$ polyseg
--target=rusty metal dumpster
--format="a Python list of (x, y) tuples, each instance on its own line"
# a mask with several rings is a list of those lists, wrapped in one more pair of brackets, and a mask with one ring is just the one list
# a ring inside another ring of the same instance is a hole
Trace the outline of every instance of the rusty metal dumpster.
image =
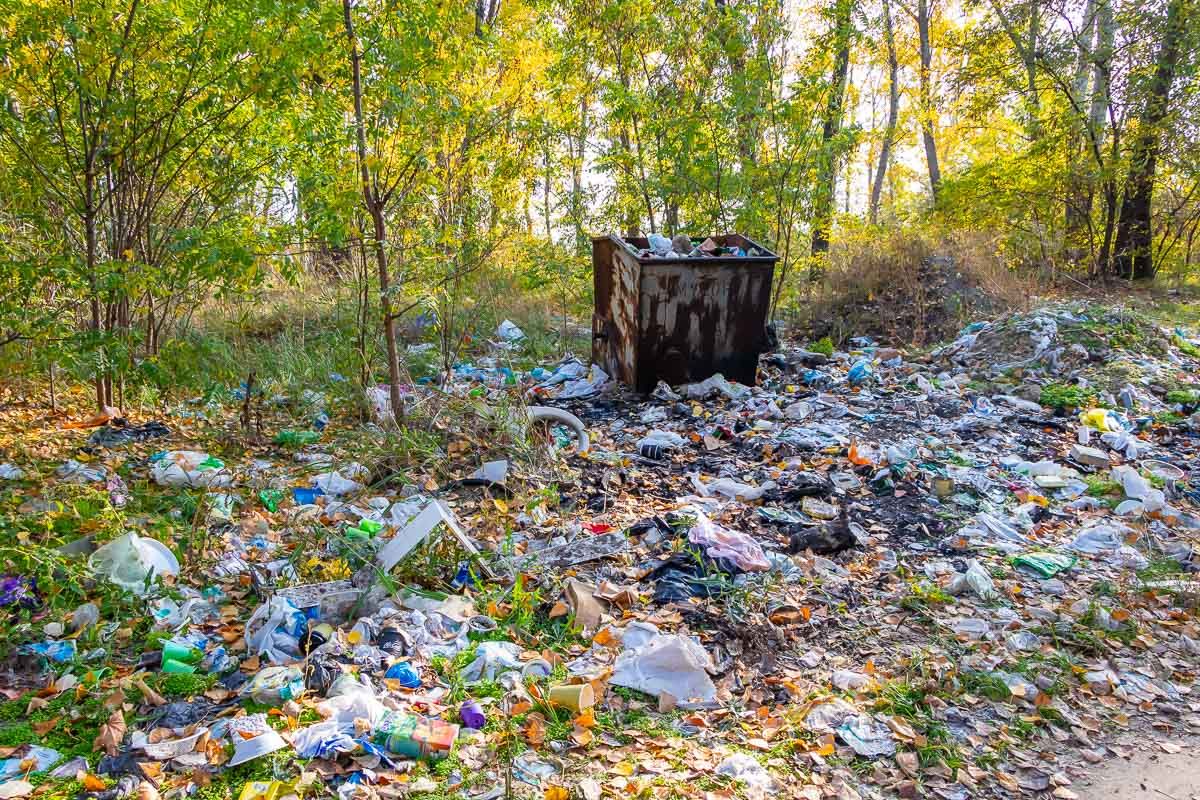
[[(745, 237), (733, 234), (708, 237), (704, 246), (717, 246), (716, 255), (695, 255), (664, 257), (650, 253), (648, 239), (610, 235), (593, 239), (594, 300), (592, 360), (617, 379), (643, 393), (651, 392), (659, 379), (673, 385), (702, 380), (718, 372), (731, 380), (748, 385), (755, 384), (759, 354), (767, 349), (766, 326), (775, 263), (779, 257)], [(756, 255), (733, 255), (749, 251)]]

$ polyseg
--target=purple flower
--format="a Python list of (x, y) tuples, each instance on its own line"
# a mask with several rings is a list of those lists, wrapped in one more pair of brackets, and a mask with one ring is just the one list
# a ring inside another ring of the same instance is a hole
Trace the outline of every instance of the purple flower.
[(5, 576), (0, 578), (0, 607), (17, 605), (28, 608), (35, 607), (38, 603), (35, 581), (23, 576)]

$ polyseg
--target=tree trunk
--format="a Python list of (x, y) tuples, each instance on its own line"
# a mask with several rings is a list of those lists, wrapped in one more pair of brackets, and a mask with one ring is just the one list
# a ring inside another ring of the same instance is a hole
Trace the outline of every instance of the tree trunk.
[(828, 251), (831, 220), (834, 206), (838, 168), (834, 141), (840, 131), (843, 114), (848, 74), (852, 28), (853, 0), (835, 0), (833, 11), (834, 36), (833, 43), (836, 48), (830, 81), (829, 92), (823, 120), (821, 161), (819, 168), (814, 206), (811, 251), (814, 256)]
[[(95, 175), (91, 156), (88, 156), (84, 172), (84, 209), (83, 220), (85, 232), (85, 255), (89, 286), (89, 303), (91, 315), (91, 330), (98, 341), (102, 333), (102, 326), (99, 290), (96, 273), (97, 255), (97, 231), (95, 193)], [(97, 411), (103, 412), (105, 406), (111, 405), (111, 397), (108, 391), (109, 386), (103, 369), (98, 369), (94, 381), (96, 392)]]
[(872, 224), (876, 223), (884, 183), (889, 165), (890, 153), (895, 133), (899, 104), (898, 70), (899, 66), (895, 46), (894, 36), (889, 0), (883, 0), (883, 12), (884, 30), (889, 72), (889, 102), (888, 115), (870, 196), (869, 217)]
[(588, 131), (589, 101), (586, 95), (580, 97), (580, 114), (578, 135), (572, 143), (572, 160), (571, 177), (572, 181), (571, 202), (571, 211), (575, 237), (575, 254), (586, 253), (588, 242), (584, 222), (583, 171)]
[(1088, 67), (1092, 54), (1092, 43), (1095, 18), (1094, 0), (1086, 0), (1081, 26), (1075, 41), (1077, 51), (1075, 72), (1072, 84), (1072, 120), (1070, 128), (1068, 190), (1064, 220), (1065, 225), (1064, 242), (1067, 259), (1073, 263), (1078, 263), (1084, 253), (1083, 240), (1087, 234), (1092, 204), (1092, 187), (1087, 165), (1085, 135), (1090, 135), (1089, 120), (1083, 117), (1088, 88)]
[(361, 69), (359, 50), (352, 17), (352, 0), (343, 0), (344, 24), (350, 50), (357, 156), (365, 206), (373, 221), (374, 239), (374, 251), (380, 286), (381, 313), (386, 343), (389, 380), (389, 395), (393, 416), (398, 421), (402, 415), (400, 388), (401, 377), (391, 297), (386, 248), (386, 226), (382, 201), (376, 195), (368, 162), (362, 98)]
[(1103, 143), (1108, 113), (1111, 72), (1111, 63), (1115, 28), (1111, 0), (1097, 0), (1095, 31), (1095, 41), (1092, 51), (1093, 66), (1090, 117), (1092, 132), (1098, 147)]
[(1040, 30), (1040, 21), (1039, 8), (1037, 0), (1030, 0), (1028, 34), (1028, 41), (1023, 56), (1023, 61), (1026, 69), (1027, 81), (1027, 100), (1029, 117), (1028, 128), (1031, 141), (1036, 141), (1040, 136), (1040, 101), (1037, 83), (1037, 58)]
[(920, 64), (919, 73), (919, 110), (923, 142), (930, 181), (931, 194), (935, 204), (939, 196), (941, 177), (933, 122), (936, 111), (933, 106), (931, 69), (932, 65), (932, 51), (930, 37), (930, 15), (929, 0), (918, 0), (916, 18), (919, 37)]
[(1191, 0), (1170, 0), (1162, 41), (1131, 151), (1130, 165), (1116, 238), (1114, 255), (1117, 274), (1134, 279), (1148, 279), (1154, 276), (1151, 205), (1154, 179), (1163, 126), (1169, 111), (1169, 97), (1179, 60), (1180, 41), (1186, 26), (1186, 7)]

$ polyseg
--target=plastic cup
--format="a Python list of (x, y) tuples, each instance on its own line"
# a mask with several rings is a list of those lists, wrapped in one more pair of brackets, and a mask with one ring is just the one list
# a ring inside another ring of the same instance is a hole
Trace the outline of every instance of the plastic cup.
[(195, 665), (172, 659), (164, 659), (162, 663), (161, 671), (165, 673), (178, 674), (193, 674), (197, 671)]
[(162, 652), (162, 658), (163, 662), (171, 660), (192, 664), (199, 662), (203, 657), (203, 653), (196, 648), (170, 640), (163, 641)]
[(582, 684), (560, 685), (549, 687), (549, 699), (553, 705), (564, 707), (577, 713), (592, 707), (595, 703), (594, 692), (591, 685), (587, 683)]

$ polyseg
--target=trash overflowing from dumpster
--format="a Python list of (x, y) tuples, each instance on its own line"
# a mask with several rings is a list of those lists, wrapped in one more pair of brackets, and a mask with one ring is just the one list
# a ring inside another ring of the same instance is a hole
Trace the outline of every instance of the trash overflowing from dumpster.
[[(1200, 657), (1200, 386), (1200, 349), (1185, 332), (1146, 327), (1132, 343), (1118, 313), (1065, 304), (969, 325), (949, 344), (911, 353), (862, 337), (825, 355), (804, 341), (755, 354), (750, 380), (700, 369), (675, 380), (657, 373), (645, 394), (639, 370), (567, 359), (526, 368), (512, 361), (531, 331), (506, 321), (468, 369), (455, 369), (441, 387), (405, 386), (415, 408), (434, 392), (477, 404), (473, 423), (450, 431), (419, 470), (362, 441), (389, 442), (383, 429), (327, 403), (320, 432), (280, 405), (275, 432), (239, 451), (192, 419), (171, 415), (149, 427), (56, 428), (52, 460), (6, 443), (0, 454), (0, 530), (4, 531), (0, 609), (8, 648), (0, 665), (0, 798), (59, 796), (268, 800), (296, 797), (684, 797), (1072, 797), (1091, 768), (1128, 752), (1113, 735), (1169, 729), (1200, 733), (1200, 703), (1192, 692)], [(637, 262), (774, 258), (743, 239), (605, 241)]]

